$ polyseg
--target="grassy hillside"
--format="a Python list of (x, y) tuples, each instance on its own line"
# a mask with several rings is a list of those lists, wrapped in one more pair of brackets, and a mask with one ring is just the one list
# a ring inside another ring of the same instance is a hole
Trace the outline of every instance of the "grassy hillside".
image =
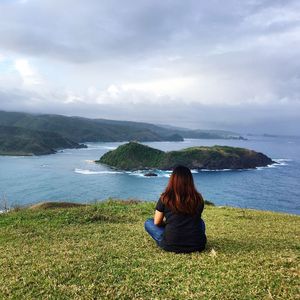
[(80, 148), (84, 146), (65, 138), (58, 134), (53, 132), (40, 131), (17, 127), (9, 126), (0, 126), (0, 155), (34, 155), (51, 154), (55, 153), (57, 149), (72, 148)]
[(299, 299), (299, 244), (300, 216), (258, 211), (206, 206), (203, 216), (206, 222), (208, 242), (207, 249), (202, 253), (184, 254), (167, 253), (159, 249), (145, 232), (143, 226), (145, 219), (153, 215), (154, 203), (138, 202), (107, 201), (93, 205), (68, 208), (46, 209), (47, 205), (0, 215), (0, 299), (231, 299)]
[(120, 169), (126, 170), (149, 169), (162, 169), (162, 170), (174, 168), (176, 165), (181, 164), (193, 169), (238, 169), (253, 168), (267, 165), (273, 163), (271, 159), (264, 154), (243, 148), (224, 146), (219, 146), (207, 147), (203, 146), (199, 147), (192, 147), (176, 151), (164, 152), (136, 142), (130, 142), (120, 146), (116, 149), (106, 153), (96, 162), (105, 164)]

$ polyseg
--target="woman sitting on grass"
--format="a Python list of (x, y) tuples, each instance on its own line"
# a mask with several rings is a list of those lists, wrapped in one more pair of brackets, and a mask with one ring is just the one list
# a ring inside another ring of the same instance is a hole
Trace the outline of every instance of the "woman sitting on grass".
[(145, 225), (145, 229), (156, 242), (158, 246), (165, 250), (180, 253), (186, 253), (204, 250), (206, 242), (205, 224), (201, 217), (202, 212), (204, 208), (204, 201), (201, 195), (195, 188), (191, 172), (188, 167), (178, 166), (173, 171), (166, 189), (157, 203), (154, 218), (146, 220)]

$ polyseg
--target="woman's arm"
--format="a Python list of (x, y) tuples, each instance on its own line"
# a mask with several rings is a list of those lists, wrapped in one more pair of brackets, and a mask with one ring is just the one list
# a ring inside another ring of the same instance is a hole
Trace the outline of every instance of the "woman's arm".
[(162, 226), (163, 224), (164, 213), (157, 210), (155, 210), (154, 220), (154, 224), (158, 226)]

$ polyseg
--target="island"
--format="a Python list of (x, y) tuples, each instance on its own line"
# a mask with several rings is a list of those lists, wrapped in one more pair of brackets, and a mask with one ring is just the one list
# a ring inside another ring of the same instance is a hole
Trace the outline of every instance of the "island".
[(111, 167), (127, 171), (142, 170), (153, 170), (157, 169), (162, 170), (171, 170), (177, 165), (184, 165), (192, 169), (220, 170), (225, 169), (250, 169), (258, 167), (263, 167), (275, 163), (272, 159), (262, 153), (243, 148), (217, 145), (210, 147), (202, 146), (186, 148), (178, 151), (171, 151), (165, 152), (145, 145), (137, 142), (130, 142), (120, 146), (116, 149), (106, 153), (99, 159), (94, 162), (107, 165)]

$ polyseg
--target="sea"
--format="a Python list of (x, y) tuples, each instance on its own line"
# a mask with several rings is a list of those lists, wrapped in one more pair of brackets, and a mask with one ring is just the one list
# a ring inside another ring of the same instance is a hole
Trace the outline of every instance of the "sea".
[[(128, 172), (120, 170), (115, 170), (103, 165), (93, 162), (109, 151), (115, 149), (123, 143), (109, 142), (88, 143), (86, 149), (66, 149), (55, 154), (40, 156), (0, 156), (0, 211), (4, 206), (15, 207), (29, 205), (43, 201), (68, 201), (84, 203), (92, 203), (110, 198), (129, 199), (135, 199), (149, 201), (157, 201), (167, 185), (171, 172), (157, 170), (158, 177), (144, 177), (145, 171)], [(217, 205), (273, 211), (300, 215), (300, 138), (281, 137), (249, 136), (247, 140), (187, 139), (181, 142), (152, 142), (142, 143), (166, 151), (177, 150), (194, 146), (201, 146), (224, 145), (242, 147), (264, 153), (274, 160), (276, 164), (249, 170), (225, 170), (219, 171), (199, 170), (192, 170), (196, 187), (203, 197)]]

